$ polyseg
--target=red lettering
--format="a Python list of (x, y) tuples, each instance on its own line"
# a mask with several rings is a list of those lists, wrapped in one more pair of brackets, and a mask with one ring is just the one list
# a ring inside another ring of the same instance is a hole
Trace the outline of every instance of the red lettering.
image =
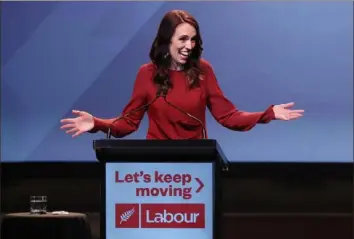
[(145, 174), (143, 177), (145, 183), (150, 183), (151, 181), (151, 176), (149, 174)]
[(139, 173), (130, 174), (126, 174), (123, 178), (124, 179), (120, 179), (119, 172), (120, 171), (116, 171), (115, 174), (115, 182), (118, 183), (125, 183), (123, 182), (131, 183), (136, 182), (134, 183), (139, 183), (139, 175), (140, 177)]
[(155, 182), (161, 183), (165, 182), (163, 180), (163, 174), (159, 174), (159, 172), (157, 171), (155, 171)]
[(172, 179), (172, 176), (170, 174), (166, 174), (164, 178), (164, 181), (167, 183), (171, 183)]
[(134, 173), (134, 177), (133, 175), (134, 179), (134, 182), (137, 183), (139, 182), (139, 173), (138, 172)]
[(173, 178), (173, 181), (177, 183), (180, 183), (181, 181), (181, 175), (179, 174), (175, 174)]
[(136, 196), (141, 197), (149, 197), (151, 196), (156, 197), (160, 196), (164, 197), (168, 196), (169, 197), (180, 197), (186, 200), (188, 200), (192, 198), (192, 189), (191, 187), (187, 187), (181, 188), (183, 187), (177, 187), (175, 188), (171, 185), (167, 186), (169, 187), (163, 188), (154, 188), (156, 187), (148, 188), (136, 188)]
[(191, 182), (192, 178), (190, 174), (182, 174), (182, 184), (183, 186)]
[(115, 173), (115, 182), (118, 183), (122, 183), (125, 181), (120, 179), (119, 178), (119, 173), (117, 170)]
[(154, 174), (155, 176), (155, 182), (158, 183), (170, 183), (172, 182), (177, 183), (181, 183), (182, 181), (182, 186), (183, 186), (191, 182), (192, 180), (192, 176), (189, 174), (176, 174), (172, 176), (171, 174), (164, 174), (160, 173), (157, 171), (156, 170)]
[(125, 177), (125, 182), (131, 183), (132, 181), (133, 183), (134, 177), (133, 179), (133, 175), (129, 174), (128, 173)]

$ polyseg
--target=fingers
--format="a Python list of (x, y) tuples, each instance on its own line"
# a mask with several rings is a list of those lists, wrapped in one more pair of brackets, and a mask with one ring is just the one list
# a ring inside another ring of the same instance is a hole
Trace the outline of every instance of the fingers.
[(290, 116), (291, 121), (292, 120), (297, 119), (303, 116), (301, 113), (291, 113)]
[[(77, 118), (66, 118), (64, 119), (63, 119), (59, 122), (64, 123), (74, 123)], [(77, 115), (82, 116), (84, 115), (84, 112), (83, 111), (73, 110), (72, 109), (72, 113)]]
[(284, 115), (280, 115), (278, 119), (286, 121), (293, 120), (299, 118), (303, 116), (301, 113), (291, 113)]
[(288, 102), (290, 103), (282, 104), (281, 105), (282, 107), (287, 108), (294, 106), (296, 104), (293, 102)]
[(83, 133), (85, 132), (83, 131), (79, 131), (77, 132), (71, 136), (73, 137), (71, 138), (74, 138), (82, 134)]
[[(73, 134), (72, 137), (74, 138), (84, 133), (84, 131), (80, 131), (76, 126), (76, 124), (77, 118), (65, 118), (67, 119), (62, 119), (60, 122), (64, 124), (59, 128), (64, 129), (69, 129), (65, 131), (68, 134)], [(84, 115), (84, 112), (76, 110), (72, 110), (72, 113), (79, 115)]]
[(73, 134), (72, 137), (73, 138), (74, 138), (82, 134), (83, 132), (84, 134), (84, 131), (80, 131), (80, 130), (76, 128), (72, 128), (66, 131), (67, 134)]
[(73, 128), (71, 129), (66, 131), (67, 134), (74, 133), (75, 133), (80, 130), (76, 129), (78, 128)]
[(66, 131), (67, 134), (73, 134), (72, 137), (74, 138), (82, 134), (83, 133), (85, 132), (83, 131), (81, 131), (75, 127), (74, 127), (70, 125), (65, 125), (61, 127), (63, 129), (68, 128), (72, 128)]
[(65, 118), (67, 119), (63, 119), (59, 122), (64, 123), (74, 123), (75, 121), (75, 119), (73, 118)]
[(295, 116), (303, 116), (303, 114), (302, 113), (292, 112), (288, 115)]
[(71, 123), (63, 125), (59, 128), (63, 129), (70, 128), (75, 128), (75, 124)]
[(288, 121), (290, 117), (284, 116), (286, 115), (281, 115), (279, 118), (279, 119), (287, 121), (287, 119)]
[(291, 110), (291, 113), (304, 113), (304, 110)]
[(81, 116), (85, 113), (82, 111), (76, 110), (72, 110), (72, 113), (77, 115)]

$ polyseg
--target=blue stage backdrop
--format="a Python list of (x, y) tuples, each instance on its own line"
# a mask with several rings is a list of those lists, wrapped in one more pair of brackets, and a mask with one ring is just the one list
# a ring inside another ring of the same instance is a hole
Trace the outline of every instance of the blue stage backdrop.
[[(290, 122), (279, 121), (264, 125), (259, 125), (251, 131), (244, 133), (231, 131), (222, 127), (207, 112), (207, 127), (211, 138), (218, 140), (230, 161), (265, 162), (348, 162), (352, 161), (353, 107), (353, 3), (347, 2), (271, 2), (182, 2), (178, 3), (156, 2), (3, 2), (2, 6), (1, 23), (1, 63), (2, 71), (1, 94), (1, 154), (3, 162), (26, 161), (96, 161), (92, 146), (92, 140), (102, 138), (104, 134), (87, 134), (75, 139), (60, 130), (60, 118), (71, 116), (71, 109), (85, 110), (101, 118), (118, 116), (130, 97), (134, 80), (140, 65), (149, 61), (148, 54), (160, 20), (167, 11), (174, 9), (183, 9), (192, 13), (199, 21), (204, 42), (204, 57), (212, 64), (224, 93), (240, 110), (259, 111), (266, 109), (269, 105), (295, 101), (297, 108), (304, 108), (307, 112), (302, 119)], [(145, 117), (139, 130), (127, 138), (145, 139), (147, 127), (147, 118)]]

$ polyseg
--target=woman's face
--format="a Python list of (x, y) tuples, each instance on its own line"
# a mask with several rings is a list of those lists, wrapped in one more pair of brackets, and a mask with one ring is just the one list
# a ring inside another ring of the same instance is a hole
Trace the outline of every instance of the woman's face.
[(179, 25), (178, 25), (173, 36), (172, 35), (170, 46), (170, 53), (172, 60), (172, 67), (177, 67), (182, 65), (186, 63), (189, 56), (192, 50), (195, 46), (195, 42), (196, 32), (195, 28), (191, 25), (187, 23), (183, 23)]

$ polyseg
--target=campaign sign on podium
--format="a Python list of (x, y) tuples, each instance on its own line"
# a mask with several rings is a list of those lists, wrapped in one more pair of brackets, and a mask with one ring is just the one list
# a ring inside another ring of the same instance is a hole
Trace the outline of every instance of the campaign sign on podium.
[(101, 163), (102, 171), (101, 198), (102, 202), (101, 217), (101, 239), (138, 239), (143, 238), (166, 239), (217, 239), (219, 236), (221, 212), (220, 206), (221, 196), (220, 183), (221, 173), (227, 166), (227, 160), (224, 156), (219, 146), (215, 140), (108, 140), (94, 140), (94, 148), (98, 159)]
[(189, 239), (209, 239), (213, 238), (213, 164), (211, 163), (132, 163), (113, 163), (106, 163), (106, 239), (129, 238), (180, 239), (180, 238)]

